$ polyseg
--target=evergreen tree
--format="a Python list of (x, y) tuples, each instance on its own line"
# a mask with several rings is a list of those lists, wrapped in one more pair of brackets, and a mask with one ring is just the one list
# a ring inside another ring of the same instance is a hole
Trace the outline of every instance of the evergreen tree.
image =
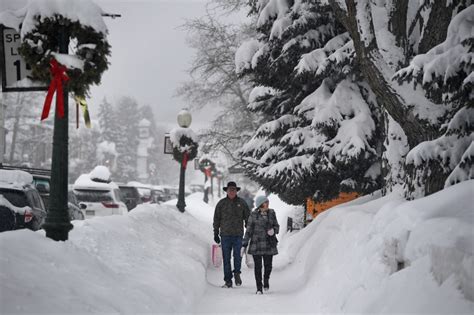
[[(471, 0), (451, 1), (363, 1), (311, 1), (307, 0), (291, 1), (268, 0), (249, 2), (250, 13), (255, 15), (258, 37), (241, 45), (236, 55), (237, 70), (251, 80), (255, 87), (250, 96), (250, 108), (267, 116), (268, 122), (259, 128), (250, 142), (243, 147), (242, 154), (249, 173), (267, 189), (280, 194), (284, 199), (293, 203), (303, 203), (304, 197), (314, 193), (322, 200), (330, 198), (340, 191), (349, 189), (365, 193), (381, 186), (381, 175), (386, 178), (386, 189), (403, 181), (409, 198), (430, 194), (451, 183), (473, 175), (467, 170), (471, 164), (472, 119), (460, 120), (459, 112), (464, 113), (463, 117), (471, 117), (472, 91), (472, 18)], [(455, 145), (448, 148), (449, 141), (455, 141)], [(449, 176), (455, 168), (457, 175)], [(404, 157), (408, 152), (408, 166)], [(381, 174), (381, 162), (385, 169)]]
[(256, 86), (250, 96), (250, 108), (268, 118), (268, 122), (259, 127), (251, 141), (242, 147), (242, 157), (249, 175), (267, 190), (279, 194), (280, 198), (290, 203), (302, 204), (308, 196), (320, 201), (331, 199), (343, 191), (369, 192), (381, 186), (381, 147), (383, 128), (381, 113), (375, 106), (374, 96), (368, 85), (360, 76), (354, 64), (354, 54), (352, 44), (347, 33), (336, 20), (329, 5), (312, 1), (300, 1), (292, 5), (270, 1), (265, 4), (261, 2), (251, 4), (251, 12), (257, 14), (258, 39), (243, 44), (236, 55), (236, 63), (241, 74), (249, 76)]
[(97, 159), (97, 149), (101, 133), (96, 125), (94, 123), (91, 129), (85, 128), (70, 130), (69, 149), (70, 160), (69, 165), (69, 182), (72, 183), (82, 174), (91, 172), (94, 167), (101, 162)]
[(126, 182), (137, 179), (137, 172), (136, 168), (137, 164), (137, 154), (139, 130), (138, 126), (140, 118), (139, 113), (139, 108), (137, 103), (132, 97), (122, 97), (118, 102), (116, 110), (117, 115), (118, 135), (116, 145), (116, 149), (118, 153), (116, 174), (113, 175), (122, 182)]
[(104, 98), (99, 108), (99, 120), (101, 132), (101, 141), (105, 141), (113, 143), (117, 143), (119, 136), (119, 132), (116, 109)]

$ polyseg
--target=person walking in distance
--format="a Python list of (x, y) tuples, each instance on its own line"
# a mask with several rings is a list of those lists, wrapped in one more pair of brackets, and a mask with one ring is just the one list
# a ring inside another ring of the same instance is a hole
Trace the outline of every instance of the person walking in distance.
[[(254, 260), (254, 271), (257, 290), (256, 294), (263, 294), (262, 287), (265, 291), (269, 290), (269, 281), (272, 269), (272, 264), (273, 256), (278, 254), (277, 245), (278, 241), (275, 235), (279, 233), (279, 226), (274, 209), (269, 209), (269, 199), (265, 196), (258, 196), (255, 201), (256, 209), (250, 215), (245, 235), (243, 241), (242, 256), (250, 242), (248, 253), (252, 255)], [(264, 272), (262, 285), (262, 259)]]
[[(235, 278), (235, 285), (239, 286), (243, 283), (240, 276), (241, 270), (241, 258), (242, 239), (244, 232), (244, 223), (246, 227), (250, 211), (245, 201), (236, 195), (240, 189), (235, 182), (231, 181), (223, 189), (228, 195), (219, 201), (216, 206), (213, 219), (214, 239), (217, 244), (222, 243), (222, 248), (224, 271), (224, 278), (225, 284), (221, 287), (226, 288), (231, 288), (233, 284), (232, 279)], [(233, 271), (231, 265), (231, 257), (233, 254)]]

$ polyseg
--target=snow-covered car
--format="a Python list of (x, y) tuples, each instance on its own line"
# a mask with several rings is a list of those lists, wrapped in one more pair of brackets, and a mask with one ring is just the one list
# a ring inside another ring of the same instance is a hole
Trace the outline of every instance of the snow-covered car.
[(46, 217), (47, 213), (42, 200), (38, 192), (33, 185), (33, 179), (30, 173), (17, 170), (2, 170), (0, 172), (0, 232), (10, 230), (25, 228), (36, 230), (40, 229)]
[[(33, 179), (33, 184), (40, 196), (43, 202), (44, 206), (47, 212), (49, 209), (50, 189), (51, 175), (51, 171), (47, 169), (32, 168), (19, 166), (7, 165), (0, 164), (0, 169), (11, 170), (17, 170), (24, 171), (32, 175)], [(79, 208), (78, 204), (71, 199), (72, 192), (71, 194), (68, 194), (68, 209), (70, 220), (83, 220), (85, 217), (85, 213)]]
[(142, 203), (139, 192), (137, 187), (127, 185), (123, 184), (118, 184), (119, 188), (121, 192), (122, 196), (129, 211), (135, 208), (138, 204)]
[(145, 184), (135, 181), (131, 181), (127, 183), (127, 186), (132, 186), (137, 188), (140, 195), (140, 196), (142, 203), (151, 202), (152, 202), (152, 186), (147, 184)]
[(84, 220), (85, 218), (85, 211), (81, 209), (78, 202), (76, 197), (73, 192), (71, 186), (71, 189), (68, 188), (68, 208), (71, 222), (73, 220)]
[(128, 211), (127, 207), (124, 202), (118, 185), (108, 180), (101, 180), (100, 178), (94, 177), (93, 172), (89, 174), (82, 174), (75, 182), (73, 186), (73, 192), (77, 199), (80, 208), (85, 211), (86, 218), (90, 218), (96, 216), (121, 215), (126, 214)]

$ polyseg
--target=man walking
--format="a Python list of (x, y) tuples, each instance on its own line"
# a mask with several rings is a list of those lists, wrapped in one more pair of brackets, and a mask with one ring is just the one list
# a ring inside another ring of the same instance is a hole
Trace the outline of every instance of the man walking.
[[(246, 226), (250, 211), (245, 201), (236, 195), (240, 189), (235, 182), (230, 181), (223, 189), (228, 195), (218, 202), (215, 209), (213, 224), (214, 232), (214, 240), (218, 245), (222, 240), (222, 247), (224, 270), (224, 279), (225, 283), (222, 288), (231, 288), (233, 284), (232, 279), (234, 276), (236, 286), (240, 286), (242, 283), (240, 276), (241, 270), (241, 252), (243, 233), (244, 229), (243, 224)], [(234, 271), (231, 267), (231, 256), (233, 253), (233, 263)]]

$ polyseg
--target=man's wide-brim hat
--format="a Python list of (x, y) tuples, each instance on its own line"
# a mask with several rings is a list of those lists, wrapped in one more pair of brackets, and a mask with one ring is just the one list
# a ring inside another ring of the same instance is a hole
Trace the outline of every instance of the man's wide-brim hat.
[(223, 187), (223, 190), (226, 191), (227, 191), (228, 188), (233, 187), (237, 189), (235, 190), (239, 191), (241, 188), (237, 186), (237, 184), (235, 182), (231, 181), (232, 182), (228, 182), (226, 187)]

